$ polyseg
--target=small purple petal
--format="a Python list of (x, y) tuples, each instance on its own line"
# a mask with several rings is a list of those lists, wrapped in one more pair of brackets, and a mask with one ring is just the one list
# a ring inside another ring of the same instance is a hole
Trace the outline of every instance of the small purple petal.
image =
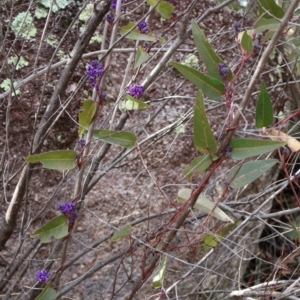
[(70, 213), (75, 209), (76, 205), (75, 203), (69, 202), (64, 202), (66, 203), (62, 203), (58, 204), (58, 209), (62, 214), (66, 214)]
[(96, 60), (92, 60), (94, 61), (91, 61), (87, 68), (85, 75), (87, 76), (88, 80), (90, 83), (91, 87), (96, 87), (97, 85), (97, 80), (103, 75), (105, 71), (101, 63)]
[(147, 21), (141, 21), (137, 26), (138, 29), (141, 34), (147, 34), (149, 31), (148, 26), (146, 22)]
[(46, 270), (45, 269), (40, 269), (42, 270), (38, 270), (36, 273), (36, 279), (39, 281), (37, 282), (46, 283), (50, 277), (50, 273)]
[(134, 84), (130, 86), (128, 92), (131, 96), (136, 97), (141, 97), (143, 93), (144, 87), (141, 85), (134, 85)]

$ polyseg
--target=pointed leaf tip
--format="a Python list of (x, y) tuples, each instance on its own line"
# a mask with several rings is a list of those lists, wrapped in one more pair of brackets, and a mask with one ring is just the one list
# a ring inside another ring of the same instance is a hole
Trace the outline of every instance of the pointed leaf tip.
[(78, 134), (80, 138), (83, 134), (87, 129), (87, 128), (90, 124), (96, 112), (97, 108), (97, 104), (93, 101), (89, 99), (85, 100), (84, 101), (82, 107), (82, 112), (79, 113), (79, 127)]
[(195, 148), (200, 152), (204, 154), (208, 153), (212, 155), (216, 153), (217, 149), (217, 144), (214, 137), (207, 119), (203, 98), (201, 90), (199, 90), (196, 95), (196, 99), (194, 111), (194, 132), (193, 136)]
[(231, 182), (230, 185), (233, 188), (242, 188), (244, 187), (258, 178), (278, 162), (278, 160), (274, 159), (269, 159), (267, 160), (260, 160), (247, 162), (242, 165), (243, 166), (238, 166), (234, 168), (230, 171), (228, 176), (229, 176)]
[(258, 98), (256, 107), (255, 122), (255, 126), (258, 128), (266, 127), (267, 126), (272, 125), (273, 121), (273, 109), (270, 97), (267, 90), (266, 86), (264, 82), (262, 82), (261, 85), (260, 92)]
[(68, 235), (68, 220), (64, 215), (60, 215), (55, 217), (49, 221), (44, 225), (33, 233), (30, 237), (34, 237), (36, 236), (40, 239), (41, 243), (50, 243), (52, 237), (57, 238), (55, 239), (60, 239)]
[(134, 146), (137, 138), (136, 137), (133, 133), (126, 131), (105, 130), (99, 130), (95, 129), (93, 134), (94, 136), (95, 137), (104, 142), (125, 147), (130, 148)]
[(232, 149), (231, 154), (231, 158), (233, 159), (240, 160), (270, 152), (279, 148), (285, 145), (285, 143), (283, 142), (272, 141), (268, 140), (248, 139), (234, 139), (236, 140), (232, 140), (231, 145)]
[(205, 75), (194, 69), (176, 62), (170, 62), (170, 65), (174, 67), (178, 71), (188, 80), (200, 89), (201, 89), (206, 96), (213, 100), (217, 100), (222, 97), (225, 91), (225, 87), (223, 83), (219, 80), (209, 76)]
[(57, 170), (70, 170), (76, 167), (77, 164), (76, 159), (76, 152), (73, 150), (59, 150), (55, 151), (51, 151), (33, 155), (27, 156), (24, 160), (28, 163), (32, 163), (41, 162), (45, 168)]
[[(194, 19), (192, 22), (192, 28), (193, 36), (199, 55), (202, 59), (208, 72), (209, 76), (218, 80), (222, 81), (222, 77), (219, 72), (218, 64), (221, 63), (225, 64), (224, 63), (216, 53), (208, 41), (206, 37)], [(228, 74), (228, 79), (231, 80), (233, 76), (231, 71), (228, 66), (229, 73)]]

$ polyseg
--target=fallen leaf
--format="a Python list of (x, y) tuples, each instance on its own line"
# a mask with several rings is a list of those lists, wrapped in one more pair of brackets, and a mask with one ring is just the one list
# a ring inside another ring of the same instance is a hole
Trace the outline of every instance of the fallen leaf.
[(288, 146), (291, 150), (292, 152), (296, 152), (300, 150), (300, 142), (296, 139), (278, 130), (272, 129), (270, 130), (268, 130), (267, 135), (273, 140), (279, 140), (283, 142), (286, 142)]

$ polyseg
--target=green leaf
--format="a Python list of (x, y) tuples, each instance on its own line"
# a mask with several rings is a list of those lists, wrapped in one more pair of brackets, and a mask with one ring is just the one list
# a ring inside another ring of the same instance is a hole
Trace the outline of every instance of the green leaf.
[[(126, 36), (126, 38), (135, 40), (150, 41), (156, 41), (156, 38), (150, 35), (142, 34), (139, 32), (137, 28), (134, 29), (134, 30), (127, 35)], [(121, 26), (120, 31), (122, 35), (128, 34), (127, 33), (137, 24), (134, 22), (129, 22), (127, 25)]]
[(212, 162), (212, 161), (209, 155), (203, 155), (205, 156), (200, 156), (192, 160), (191, 164), (187, 166), (186, 167), (184, 170), (184, 175), (190, 180), (195, 173), (197, 171), (200, 173), (198, 174), (203, 174), (210, 166)]
[(161, 1), (156, 7), (155, 10), (159, 13), (161, 17), (168, 20), (169, 19), (172, 17), (172, 13), (174, 12), (174, 6), (170, 3), (165, 1)]
[[(218, 64), (220, 63), (224, 63), (216, 53), (207, 40), (204, 34), (200, 28), (194, 20), (192, 22), (192, 27), (193, 37), (199, 54), (203, 61), (210, 76), (221, 81), (222, 81), (222, 78), (219, 72)], [(229, 74), (228, 76), (229, 80), (232, 79), (232, 73), (230, 70)]]
[(90, 124), (95, 114), (97, 109), (97, 105), (94, 101), (87, 99), (88, 100), (84, 100), (81, 113), (79, 113), (79, 128), (78, 133), (79, 137), (81, 137), (87, 129), (87, 128)]
[(193, 126), (194, 130), (193, 139), (195, 148), (200, 152), (204, 154), (208, 153), (212, 155), (216, 153), (217, 149), (217, 144), (214, 137), (207, 119), (203, 98), (201, 90), (199, 90), (196, 95), (196, 98), (194, 112), (194, 122)]
[(161, 288), (163, 285), (164, 278), (166, 267), (167, 260), (167, 256), (166, 255), (162, 255), (160, 260), (159, 264), (154, 271), (154, 275), (152, 283), (153, 288)]
[(55, 290), (52, 288), (51, 287), (51, 281), (49, 281), (46, 286), (45, 286), (43, 290), (35, 299), (36, 300), (55, 300), (57, 298), (57, 294)]
[(229, 177), (231, 182), (230, 185), (233, 188), (241, 188), (252, 182), (256, 179), (258, 178), (278, 162), (278, 160), (274, 159), (270, 159), (266, 160), (261, 160), (253, 161), (245, 163), (240, 167), (241, 166), (238, 166), (232, 169), (229, 173)]
[(147, 0), (147, 3), (151, 6), (155, 6), (157, 2), (157, 0)]
[(272, 125), (273, 121), (273, 110), (271, 100), (264, 82), (261, 82), (261, 86), (256, 107), (256, 115), (255, 126), (258, 128), (266, 127), (267, 126)]
[(133, 225), (129, 224), (125, 226), (116, 231), (111, 238), (111, 241), (115, 241), (122, 238), (126, 237), (130, 234), (132, 227), (132, 226)]
[(177, 69), (183, 76), (200, 89), (201, 89), (206, 96), (213, 100), (216, 100), (220, 98), (225, 91), (225, 88), (223, 82), (212, 77), (205, 75), (194, 69), (189, 67), (173, 61), (174, 62), (170, 62), (170, 65)]
[(253, 47), (252, 42), (252, 38), (248, 35), (247, 31), (244, 31), (242, 34), (241, 42), (241, 46), (245, 53), (246, 52), (247, 54), (251, 54), (252, 52)]
[(258, 33), (262, 32), (266, 30), (271, 30), (275, 31), (280, 23), (281, 22), (276, 19), (270, 18), (272, 19), (259, 18), (256, 22), (254, 26), (254, 29), (255, 27), (254, 33)]
[(231, 145), (232, 149), (231, 153), (231, 157), (236, 160), (240, 160), (259, 155), (270, 152), (279, 148), (280, 147), (284, 146), (285, 144), (284, 142), (280, 142), (267, 140), (249, 139), (234, 139), (236, 140), (232, 140)]
[(269, 15), (275, 16), (275, 17), (280, 19), (283, 18), (284, 14), (284, 10), (278, 5), (276, 3), (274, 0), (259, 0), (260, 5), (269, 13), (271, 14)]
[(122, 146), (128, 148), (130, 148), (134, 146), (136, 141), (136, 137), (133, 133), (125, 131), (104, 130), (94, 130), (93, 136), (105, 142), (111, 144)]
[(129, 95), (125, 95), (125, 98), (126, 96), (127, 100), (123, 101), (119, 104), (119, 108), (121, 109), (132, 110), (145, 109), (149, 107), (149, 105), (148, 104), (133, 97)]
[(204, 250), (210, 250), (210, 249), (215, 247), (229, 232), (234, 228), (239, 221), (239, 218), (232, 223), (228, 224), (224, 227), (220, 229), (217, 230), (216, 234), (204, 234), (203, 239), (203, 243), (201, 243), (201, 249)]
[[(194, 206), (194, 208), (199, 210), (205, 213), (210, 214), (217, 219), (218, 219), (222, 221), (234, 223), (234, 221), (214, 203), (201, 194), (198, 198)], [(185, 203), (190, 197), (191, 196), (192, 190), (188, 188), (183, 188), (178, 191), (178, 202), (181, 203)]]
[(24, 158), (27, 163), (32, 163), (41, 162), (45, 168), (57, 170), (70, 170), (76, 167), (77, 163), (76, 162), (76, 152), (73, 150), (56, 150), (58, 151), (54, 151), (46, 152), (34, 155), (30, 155)]
[(146, 61), (147, 61), (150, 56), (147, 52), (143, 50), (141, 46), (138, 46), (134, 67), (135, 68), (139, 67), (141, 65)]
[(58, 215), (49, 221), (44, 225), (32, 234), (31, 237), (39, 236), (37, 237), (40, 238), (41, 243), (50, 243), (51, 241), (52, 236), (57, 239), (60, 239), (68, 235), (68, 219), (63, 215)]

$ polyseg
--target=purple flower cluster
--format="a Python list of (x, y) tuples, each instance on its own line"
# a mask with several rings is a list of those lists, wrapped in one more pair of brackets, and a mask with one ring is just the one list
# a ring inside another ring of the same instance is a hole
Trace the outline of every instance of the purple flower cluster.
[(91, 87), (97, 87), (97, 80), (103, 75), (105, 71), (102, 65), (99, 61), (95, 60), (91, 61), (87, 68), (85, 75), (87, 76), (90, 83)]
[(78, 216), (79, 215), (77, 211), (76, 210), (76, 204), (68, 201), (64, 203), (59, 203), (58, 206), (58, 210), (63, 214), (69, 219), (69, 225), (74, 223), (75, 220)]
[(223, 81), (226, 81), (228, 78), (229, 69), (228, 68), (224, 63), (219, 63), (218, 66), (219, 72), (222, 77)]
[(144, 21), (142, 21), (139, 23), (138, 23), (137, 27), (140, 33), (143, 34), (147, 34), (149, 31), (149, 29), (146, 21), (142, 20)]
[(111, 14), (106, 14), (106, 18), (105, 16), (107, 22), (110, 24), (113, 24), (115, 19), (115, 17)]
[(240, 26), (241, 28), (240, 23), (241, 22), (235, 21), (233, 26), (234, 28), (234, 32), (236, 36), (240, 33)]
[(75, 209), (76, 205), (75, 203), (69, 202), (68, 201), (64, 203), (59, 203), (58, 205), (58, 209), (62, 214), (66, 214), (70, 213)]
[(82, 150), (84, 148), (86, 144), (86, 140), (83, 138), (81, 138), (77, 140), (77, 145), (78, 143)]
[(145, 88), (141, 85), (136, 85), (132, 84), (134, 85), (130, 85), (128, 92), (131, 96), (138, 98), (142, 96), (144, 89)]
[(45, 269), (40, 269), (42, 270), (38, 270), (36, 273), (36, 278), (38, 281), (38, 282), (42, 283), (46, 283), (50, 277), (50, 273)]
[[(112, 0), (111, 4), (111, 8), (115, 11), (116, 11), (117, 4), (117, 0)], [(125, 1), (126, 0), (121, 0), (122, 5)], [(124, 11), (124, 9), (121, 5), (121, 11)]]

